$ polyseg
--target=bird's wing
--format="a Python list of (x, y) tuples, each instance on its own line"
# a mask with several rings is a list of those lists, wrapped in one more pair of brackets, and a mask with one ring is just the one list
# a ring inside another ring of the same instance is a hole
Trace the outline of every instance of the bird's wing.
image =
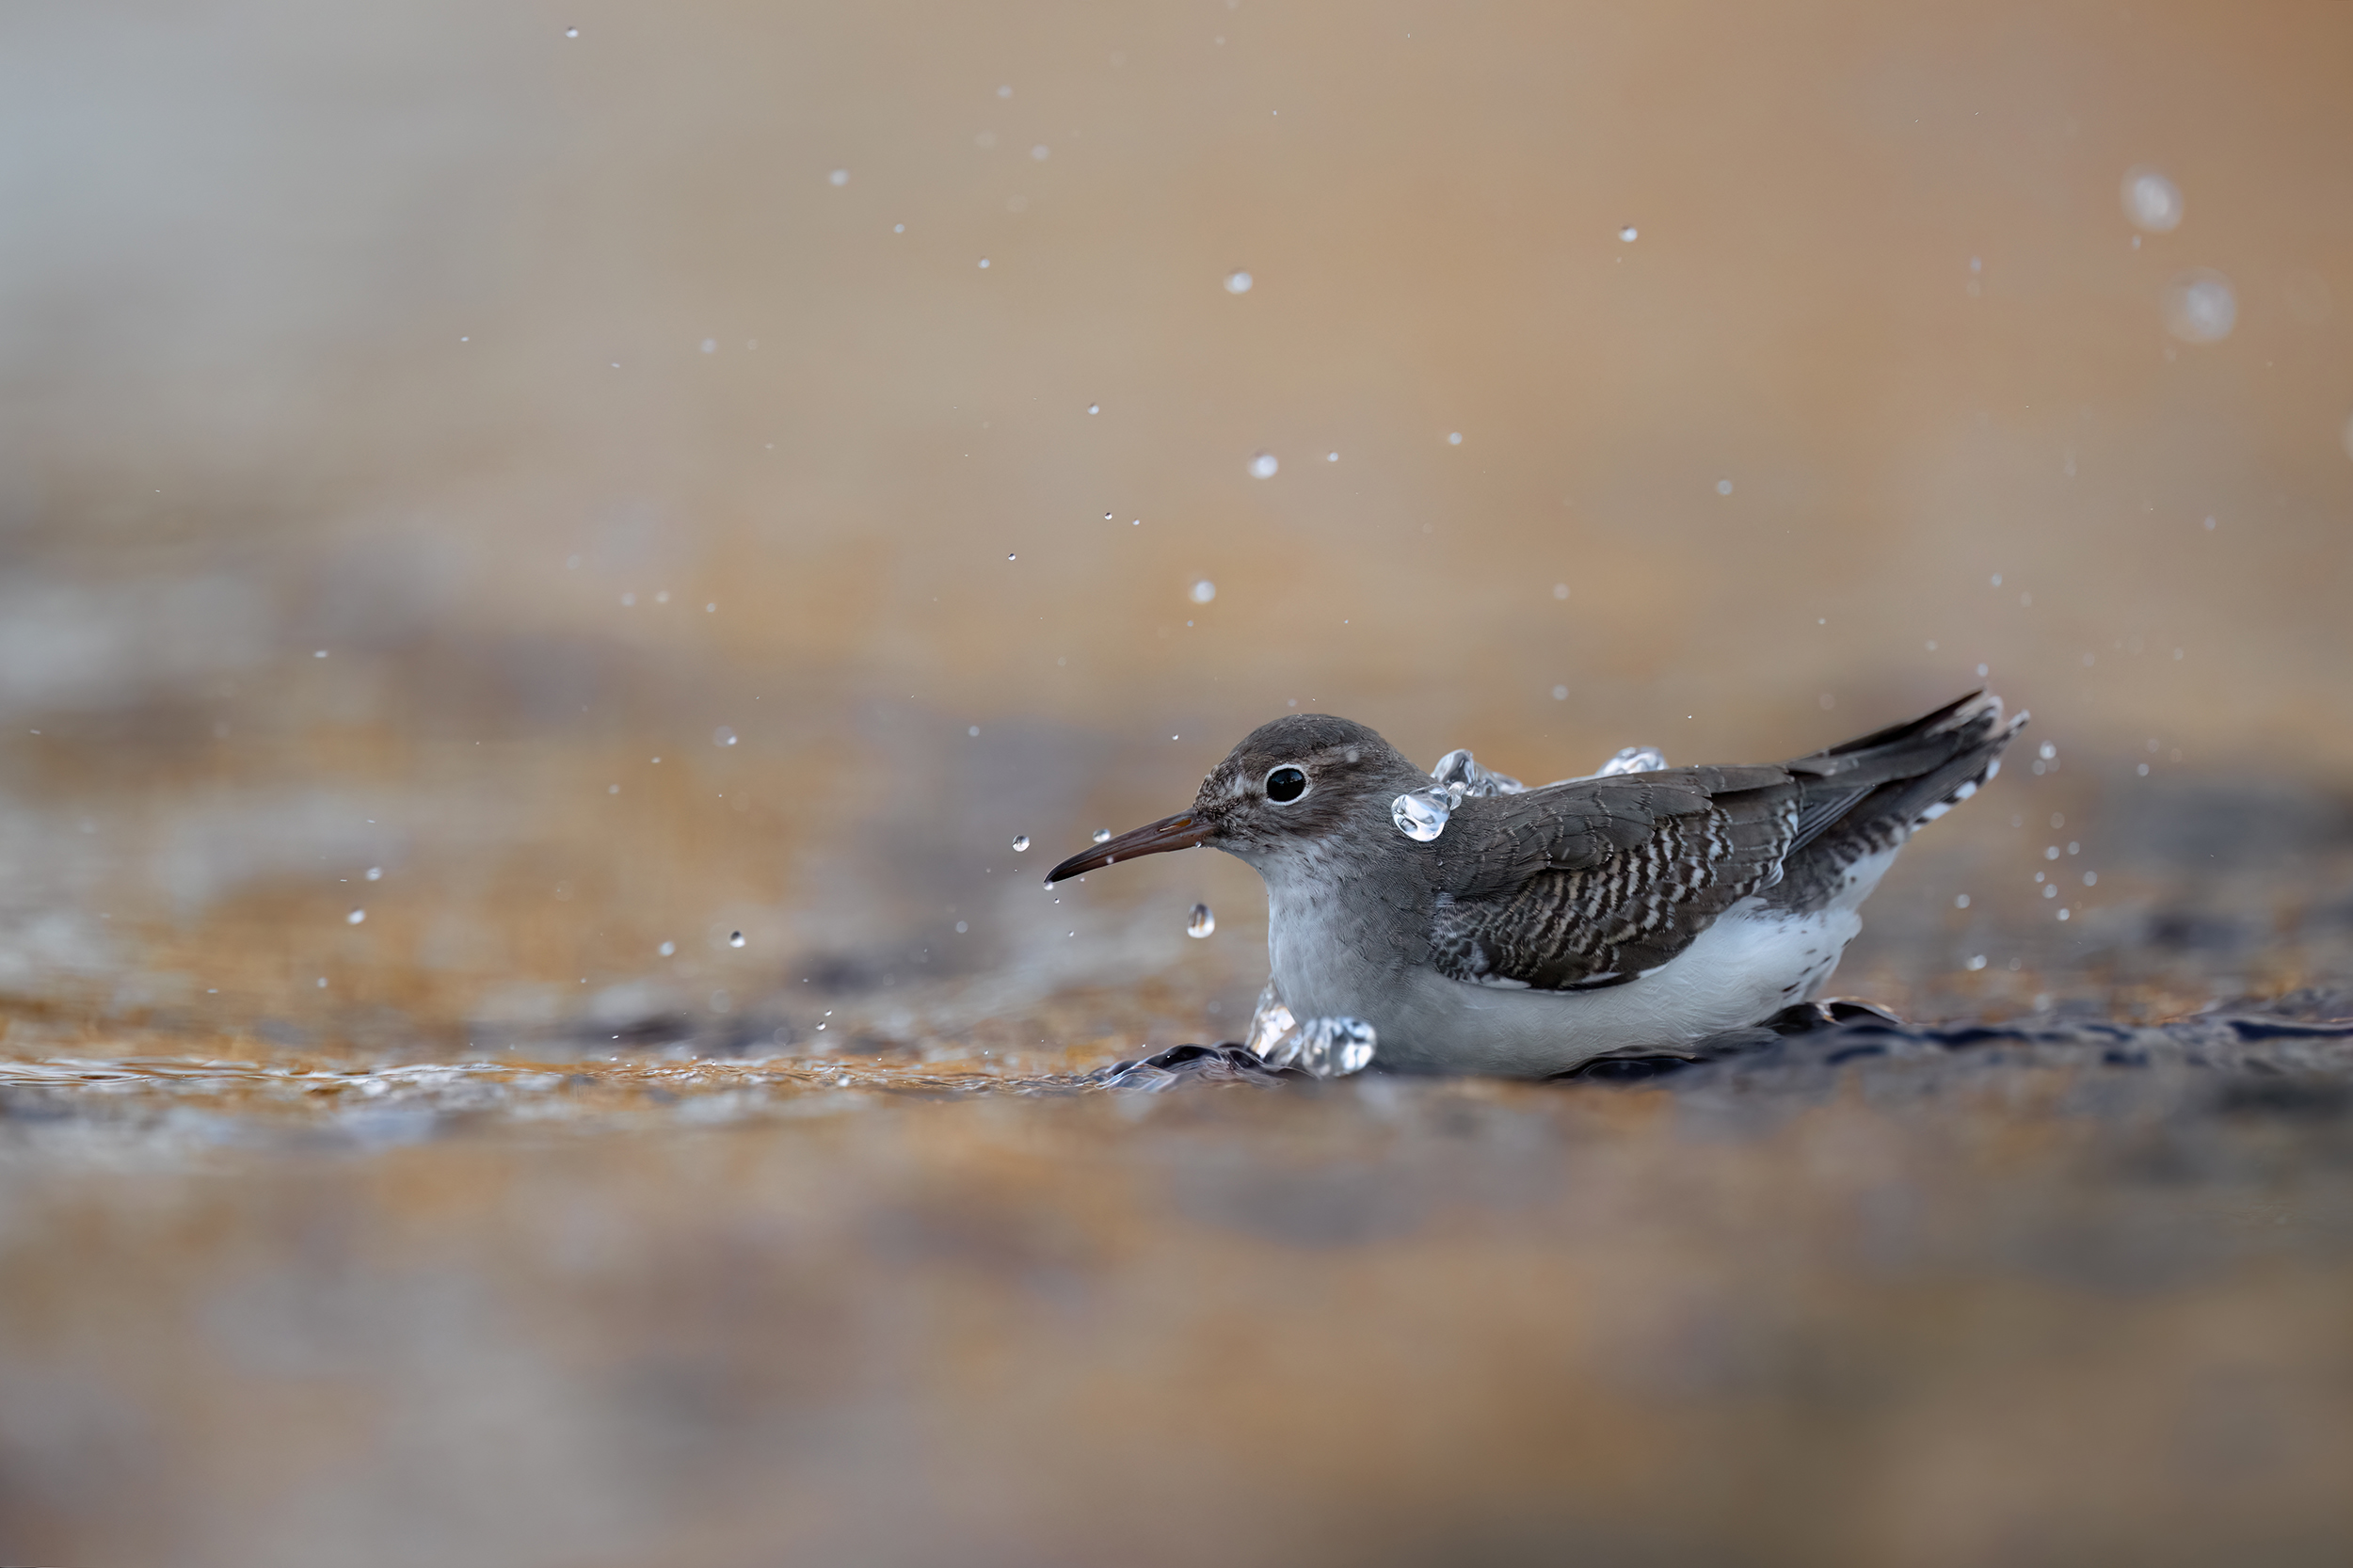
[(1433, 863), (1437, 897), (1430, 941), (1438, 969), (1458, 981), (1555, 991), (1628, 981), (1675, 957), (1723, 910), (1775, 881), (1799, 826), (1800, 785), (1785, 768), (1766, 766), (1685, 768), (1577, 781), (1514, 795), (1465, 801), (1452, 815)]

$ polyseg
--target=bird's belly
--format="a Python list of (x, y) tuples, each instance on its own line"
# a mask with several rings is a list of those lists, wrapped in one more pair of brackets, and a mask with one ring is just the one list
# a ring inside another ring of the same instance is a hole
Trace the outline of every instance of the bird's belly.
[(1753, 898), (1726, 911), (1669, 964), (1629, 983), (1593, 990), (1559, 992), (1495, 987), (1452, 980), (1424, 965), (1370, 973), (1310, 934), (1271, 943), (1277, 982), (1293, 1015), (1303, 1018), (1327, 1014), (1355, 1016), (1375, 1026), (1378, 1064), (1393, 1070), (1547, 1077), (1612, 1051), (1677, 1050), (1720, 1032), (1757, 1024), (1783, 1008), (1817, 996), (1862, 923), (1851, 906), (1798, 914), (1768, 910)]

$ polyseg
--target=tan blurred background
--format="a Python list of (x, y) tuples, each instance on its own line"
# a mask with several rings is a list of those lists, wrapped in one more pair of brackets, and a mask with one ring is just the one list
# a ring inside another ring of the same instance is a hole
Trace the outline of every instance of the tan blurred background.
[[(0, 264), (0, 682), (11, 868), (0, 978), (26, 996), (236, 1024), (300, 1012), (331, 1033), (539, 1016), (633, 979), (771, 994), (822, 961), (916, 972), (1202, 963), (1175, 936), (1193, 896), (1221, 907), (1224, 994), (1246, 1004), (1257, 884), (1239, 865), (1140, 868), (1075, 923), (1032, 893), (1035, 863), (1173, 807), (1241, 732), (1295, 701), (1368, 720), (1419, 758), (1460, 744), (1530, 778), (1584, 771), (1633, 741), (1688, 761), (1791, 755), (1992, 680), (2063, 753), (2339, 779), (2353, 758), (2345, 617), (2353, 479), (2353, 104), (2339, 80), (2353, 24), (2340, 7), (1886, 9), (1215, 4), (1173, 7), (190, 8), (21, 10), (8, 22)], [(2196, 267), (2225, 275), (2235, 328), (2201, 344), (2168, 333), (2167, 284)], [(2119, 196), (2137, 165), (2175, 182), (2180, 227), (2140, 234)], [(1120, 898), (1150, 904), (1136, 951), (1099, 945)]]
[[(1367, 5), (309, 6), (203, 2), (0, 13), (0, 1557), (212, 1564), (1705, 1562), (1973, 1564), (2343, 1560), (2353, 1424), (2342, 1320), (2353, 1244), (2343, 1065), (2323, 1035), (2075, 1036), (1665, 1091), (1362, 1081), (1324, 1095), (921, 1102), (946, 1073), (1065, 1071), (1239, 1030), (1265, 969), (1257, 879), (1219, 856), (1169, 856), (1047, 892), (1038, 876), (1088, 835), (1173, 811), (1239, 735), (1295, 702), (1542, 781), (1647, 742), (1677, 762), (1767, 760), (1848, 738), (1989, 682), (2036, 719), (2000, 782), (1907, 852), (1838, 982), (1927, 1019), (2144, 1019), (2353, 977), (2353, 97), (2345, 6)], [(2286, 1086), (2211, 1114), (2222, 1069), (2256, 1050)], [(2171, 182), (2177, 226), (2127, 214), (2133, 169)]]

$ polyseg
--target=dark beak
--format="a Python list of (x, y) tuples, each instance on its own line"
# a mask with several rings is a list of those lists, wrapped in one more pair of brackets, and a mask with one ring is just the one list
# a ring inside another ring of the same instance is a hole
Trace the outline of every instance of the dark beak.
[(1113, 839), (1086, 853), (1070, 857), (1054, 868), (1046, 878), (1047, 885), (1137, 856), (1200, 846), (1213, 831), (1198, 811), (1186, 811), (1148, 824)]

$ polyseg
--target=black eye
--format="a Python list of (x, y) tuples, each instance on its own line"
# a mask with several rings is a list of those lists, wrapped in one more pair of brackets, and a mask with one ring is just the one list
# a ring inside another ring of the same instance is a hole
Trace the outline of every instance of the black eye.
[(1301, 769), (1286, 766), (1273, 771), (1266, 778), (1265, 789), (1268, 798), (1280, 803), (1286, 803), (1297, 799), (1306, 789), (1306, 776)]

